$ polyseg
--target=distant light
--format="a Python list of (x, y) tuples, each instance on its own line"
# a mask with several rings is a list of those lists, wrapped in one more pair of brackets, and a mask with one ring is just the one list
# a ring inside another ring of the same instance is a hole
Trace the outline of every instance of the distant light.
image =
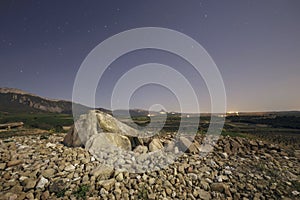
[(237, 111), (228, 111), (227, 114), (232, 114), (239, 115), (239, 112)]

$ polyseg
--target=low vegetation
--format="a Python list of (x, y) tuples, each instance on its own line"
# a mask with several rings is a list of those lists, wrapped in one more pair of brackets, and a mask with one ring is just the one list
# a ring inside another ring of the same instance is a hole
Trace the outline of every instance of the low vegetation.
[(76, 199), (86, 199), (87, 193), (89, 191), (90, 187), (89, 185), (80, 185), (76, 191), (72, 193), (78, 198)]
[(73, 124), (73, 120), (72, 115), (65, 114), (47, 113), (22, 113), (18, 114), (14, 113), (0, 113), (0, 124), (15, 122), (23, 122), (25, 128), (36, 128), (53, 132), (62, 132), (63, 130), (63, 126), (69, 126)]
[[(254, 115), (230, 116), (226, 117), (226, 121), (221, 134), (225, 136), (228, 135), (232, 137), (242, 137), (257, 138), (297, 149), (300, 149), (300, 130), (299, 126), (300, 122), (300, 117), (298, 113), (292, 113), (278, 113), (278, 117), (276, 114), (266, 114)], [(70, 126), (74, 123), (72, 115), (68, 114), (44, 113), (8, 113), (0, 112), (0, 124), (15, 122), (24, 122), (24, 127), (26, 130), (15, 130), (13, 129), (5, 132), (1, 132), (1, 137), (12, 135), (32, 129), (40, 129), (46, 131), (45, 133), (65, 132), (63, 128), (65, 126)], [(193, 118), (183, 117), (179, 114), (173, 114), (175, 115), (168, 114), (163, 128), (160, 132), (160, 134), (171, 132), (177, 132), (181, 124), (185, 132), (189, 132), (189, 126), (195, 126)], [(142, 127), (148, 126), (151, 121), (151, 127), (147, 127), (148, 129), (159, 127), (165, 116), (157, 116), (153, 117), (143, 116), (132, 116), (132, 121), (139, 126)], [(200, 134), (205, 134), (209, 128), (210, 116), (201, 116), (199, 121), (198, 132)], [(120, 120), (130, 125), (130, 120), (121, 117)], [(41, 139), (45, 138), (48, 136), (41, 136)]]

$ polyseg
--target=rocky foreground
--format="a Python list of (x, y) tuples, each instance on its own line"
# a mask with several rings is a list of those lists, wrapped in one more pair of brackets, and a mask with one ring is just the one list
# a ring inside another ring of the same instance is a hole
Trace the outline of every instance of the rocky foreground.
[(299, 199), (300, 183), (300, 168), (299, 159), (295, 158), (292, 151), (288, 151), (277, 146), (258, 141), (240, 138), (221, 137), (213, 151), (201, 159), (197, 153), (185, 153), (174, 163), (162, 170), (138, 174), (118, 171), (108, 166), (104, 166), (84, 149), (80, 147), (74, 148), (67, 147), (62, 144), (65, 134), (55, 134), (48, 137), (36, 136), (13, 137), (0, 140), (0, 199), (134, 199)]

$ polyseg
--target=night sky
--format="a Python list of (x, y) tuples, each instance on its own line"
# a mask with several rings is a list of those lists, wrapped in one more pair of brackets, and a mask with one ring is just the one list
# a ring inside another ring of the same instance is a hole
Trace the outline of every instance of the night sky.
[[(196, 0), (185, 1), (175, 0), (154, 1), (150, 0), (110, 1), (35, 1), (31, 0), (17, 1), (11, 1), (1, 0), (0, 8), (0, 87), (6, 87), (17, 88), (46, 97), (71, 100), (73, 85), (77, 71), (87, 54), (96, 46), (107, 38), (125, 30), (141, 27), (163, 27), (179, 31), (193, 38), (205, 48), (217, 65), (223, 77), (227, 95), (228, 110), (245, 111), (300, 110), (300, 94), (299, 90), (300, 80), (300, 0), (294, 0), (230, 0), (226, 1), (208, 0), (204, 1)], [(141, 50), (124, 55), (114, 62), (99, 83), (96, 97), (98, 106), (109, 108), (112, 88), (120, 76), (134, 66), (150, 62), (154, 62), (168, 64), (182, 73), (195, 85), (202, 111), (209, 112), (209, 96), (206, 86), (200, 76), (194, 75), (190, 65), (177, 56), (156, 50)], [(174, 95), (164, 88), (153, 85), (140, 88), (133, 96), (132, 107), (139, 108), (147, 108), (154, 103), (161, 103), (169, 111), (178, 109), (178, 103)], [(192, 112), (194, 108), (190, 108), (187, 112)]]

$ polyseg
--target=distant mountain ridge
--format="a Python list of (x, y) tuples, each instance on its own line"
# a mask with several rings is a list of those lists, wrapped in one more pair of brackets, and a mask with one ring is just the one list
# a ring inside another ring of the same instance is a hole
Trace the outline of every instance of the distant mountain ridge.
[[(31, 113), (46, 112), (53, 113), (72, 114), (72, 101), (52, 99), (39, 96), (19, 89), (3, 87), (4, 88), (0, 88), (0, 112), (17, 113)], [(176, 112), (154, 111), (149, 111), (142, 109), (130, 109), (129, 112), (131, 116), (134, 117), (153, 115), (166, 114), (181, 114)], [(284, 115), (293, 115), (300, 116), (300, 111), (284, 111), (278, 112), (240, 112), (239, 114), (240, 116), (247, 115)], [(74, 103), (77, 113), (85, 113), (92, 108), (79, 104)], [(114, 115), (121, 116), (127, 115), (128, 111), (122, 109), (114, 110)], [(97, 108), (97, 109), (107, 113), (112, 114), (112, 111), (107, 109), (101, 108)], [(201, 116), (210, 116), (210, 113), (201, 113)], [(190, 114), (188, 113), (180, 113), (183, 114)]]
[[(17, 113), (22, 112), (31, 113), (44, 112), (57, 113), (72, 114), (72, 101), (60, 100), (50, 99), (38, 96), (18, 89), (12, 88), (0, 88), (0, 111), (2, 112)], [(85, 106), (78, 104), (74, 105), (79, 107), (76, 108), (84, 111), (90, 109)]]
[[(53, 113), (72, 114), (72, 103), (71, 101), (52, 99), (39, 96), (19, 89), (13, 88), (9, 88), (5, 87), (0, 89), (0, 112), (15, 113), (35, 113), (44, 112)], [(145, 110), (139, 109), (131, 109), (130, 112), (131, 116), (147, 116), (149, 112)], [(79, 104), (74, 103), (77, 113), (85, 113), (92, 108)], [(117, 110), (113, 113), (121, 116), (124, 115), (129, 111), (121, 110)], [(95, 108), (107, 113), (112, 114), (112, 111), (102, 108)]]
[(0, 93), (7, 94), (7, 93), (11, 93), (23, 95), (28, 95), (41, 98), (46, 100), (55, 101), (64, 101), (69, 102), (71, 101), (62, 100), (52, 99), (44, 97), (39, 96), (25, 91), (15, 88), (2, 87), (4, 88), (0, 88)]

